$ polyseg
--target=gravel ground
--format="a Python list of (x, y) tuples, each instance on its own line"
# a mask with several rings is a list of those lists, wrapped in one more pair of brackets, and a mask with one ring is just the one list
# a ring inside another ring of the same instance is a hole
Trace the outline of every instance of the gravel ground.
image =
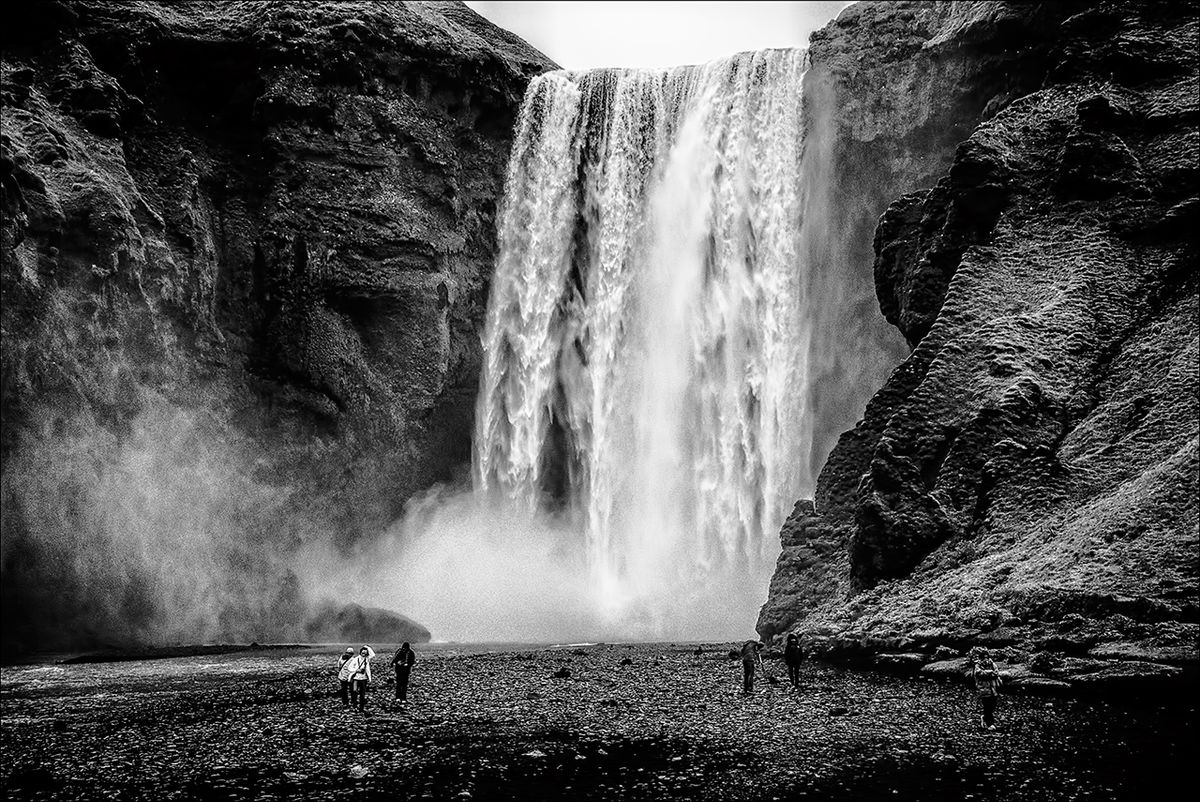
[[(692, 655), (694, 646), (658, 644), (521, 648), (419, 647), (407, 704), (394, 703), (386, 671), (377, 670), (366, 714), (345, 710), (336, 697), (332, 650), (296, 649), (85, 665), (44, 664), (6, 667), (0, 679), (0, 778), (6, 798), (15, 799), (431, 799), (617, 799), (1002, 800), (1147, 799), (1193, 780), (1187, 761), (1196, 754), (1195, 700), (1164, 704), (1008, 696), (1001, 700), (997, 731), (981, 730), (972, 693), (964, 686), (807, 664), (799, 691), (762, 682), (749, 699), (740, 695), (740, 664), (725, 657), (729, 645), (706, 645), (703, 656)], [(768, 671), (782, 677), (783, 664), (768, 660)], [(382, 670), (390, 653), (381, 649), (374, 665)], [(569, 678), (550, 676), (565, 667)]]

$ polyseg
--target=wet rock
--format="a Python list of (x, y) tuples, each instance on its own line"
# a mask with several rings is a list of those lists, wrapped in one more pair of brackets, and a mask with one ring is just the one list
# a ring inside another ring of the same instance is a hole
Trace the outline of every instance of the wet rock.
[(1185, 674), (1180, 668), (1162, 664), (1132, 661), (1120, 661), (1091, 672), (1066, 675), (1065, 679), (1078, 691), (1091, 694), (1138, 693), (1155, 695), (1176, 693), (1185, 687)]
[(934, 650), (933, 657), (933, 661), (946, 661), (956, 659), (958, 658), (959, 654), (956, 650), (946, 646), (939, 646)]
[(882, 669), (904, 674), (910, 674), (917, 673), (930, 660), (926, 655), (918, 653), (903, 653), (891, 654), (885, 653), (875, 656), (875, 663)]
[(1089, 656), (1101, 659), (1173, 664), (1195, 664), (1198, 658), (1195, 649), (1183, 645), (1161, 646), (1147, 645), (1128, 641), (1102, 644), (1086, 652)]
[(935, 661), (924, 665), (920, 670), (921, 675), (942, 679), (965, 679), (969, 674), (971, 667), (971, 658), (962, 657), (948, 660)]
[(1068, 682), (1038, 675), (1031, 674), (1014, 679), (1009, 687), (1010, 691), (1025, 693), (1047, 695), (1067, 695), (1073, 686)]

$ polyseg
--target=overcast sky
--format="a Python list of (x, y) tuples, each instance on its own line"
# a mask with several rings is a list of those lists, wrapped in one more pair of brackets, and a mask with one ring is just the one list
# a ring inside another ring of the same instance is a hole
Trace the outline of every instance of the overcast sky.
[(625, 1), (513, 2), (477, 0), (465, 4), (498, 25), (517, 34), (566, 69), (576, 70), (600, 67), (662, 67), (702, 63), (738, 52), (769, 48), (806, 46), (809, 34), (829, 22), (850, 2), (673, 2)]

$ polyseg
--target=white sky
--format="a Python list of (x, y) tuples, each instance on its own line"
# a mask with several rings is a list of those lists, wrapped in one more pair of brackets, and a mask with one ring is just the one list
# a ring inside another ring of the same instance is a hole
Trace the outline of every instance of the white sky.
[(465, 4), (494, 23), (517, 34), (566, 69), (577, 70), (601, 67), (665, 67), (706, 62), (742, 51), (784, 47), (805, 47), (811, 32), (824, 26), (852, 2), (837, 0), (830, 2), (660, 2), (623, 0), (551, 2), (517, 2), (470, 0)]

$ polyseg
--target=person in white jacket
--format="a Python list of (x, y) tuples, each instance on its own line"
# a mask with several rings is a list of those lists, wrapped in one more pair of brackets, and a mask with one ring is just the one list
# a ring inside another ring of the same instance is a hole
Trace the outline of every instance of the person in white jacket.
[(351, 674), (348, 668), (350, 661), (355, 658), (353, 647), (348, 647), (339, 657), (337, 663), (339, 687), (339, 694), (343, 707), (349, 707), (350, 703), (349, 698), (349, 694)]
[(352, 706), (357, 706), (360, 711), (365, 711), (366, 693), (371, 680), (371, 669), (370, 660), (376, 655), (369, 645), (363, 645), (356, 656), (346, 663), (346, 667), (350, 676), (350, 701)]

